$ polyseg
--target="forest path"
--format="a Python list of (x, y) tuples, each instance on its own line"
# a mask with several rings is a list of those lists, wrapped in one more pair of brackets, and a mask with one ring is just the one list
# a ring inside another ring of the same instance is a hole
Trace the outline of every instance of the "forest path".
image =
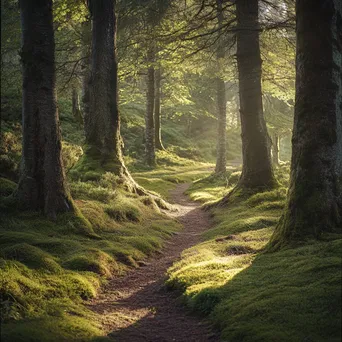
[(177, 295), (173, 292), (168, 291), (164, 286), (167, 269), (179, 258), (182, 251), (199, 242), (201, 233), (211, 227), (210, 214), (200, 209), (200, 204), (192, 202), (184, 193), (190, 184), (180, 184), (171, 193), (172, 199), (179, 210), (171, 215), (184, 225), (184, 229), (167, 241), (161, 253), (151, 258), (145, 266), (132, 270), (124, 276), (110, 280), (98, 297), (89, 303), (89, 308), (101, 315), (103, 327), (115, 341), (124, 342), (167, 342), (171, 341), (184, 342), (194, 342), (219, 341), (218, 337), (213, 332), (209, 323), (191, 315), (187, 311), (177, 300)]

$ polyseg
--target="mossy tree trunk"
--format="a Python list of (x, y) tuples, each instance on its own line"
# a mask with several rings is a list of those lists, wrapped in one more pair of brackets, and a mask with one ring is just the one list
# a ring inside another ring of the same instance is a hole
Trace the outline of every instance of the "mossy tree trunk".
[(154, 115), (155, 137), (155, 145), (156, 149), (160, 150), (164, 150), (165, 149), (162, 142), (161, 131), (161, 80), (162, 76), (160, 67), (158, 67), (155, 71), (155, 89), (154, 110)]
[(323, 232), (342, 232), (342, 76), (342, 13), (340, 0), (320, 1), (296, 0), (297, 22), (296, 30), (297, 40), (296, 63), (296, 98), (292, 144), (292, 154), (290, 184), (285, 211), (272, 237), (271, 244), (272, 248), (280, 247), (294, 240), (300, 240), (309, 237), (320, 237)]
[(23, 70), (23, 163), (18, 187), (14, 195), (25, 209), (42, 211), (51, 218), (55, 218), (57, 213), (73, 211), (74, 207), (66, 186), (65, 177), (61, 155), (61, 137), (58, 116), (55, 71), (55, 48), (52, 9), (52, 0), (41, 1), (29, 0), (20, 0), (22, 35), (22, 49), (21, 54)]
[(120, 176), (124, 175), (126, 171), (123, 160), (122, 153), (122, 139), (120, 133), (120, 121), (118, 107), (118, 90), (117, 85), (118, 81), (117, 70), (116, 39), (116, 28), (115, 1), (111, 0), (90, 0), (89, 7), (92, 18), (92, 41), (91, 70), (89, 84), (89, 112), (85, 117), (85, 125), (86, 141), (87, 147), (85, 153), (89, 158), (95, 159), (99, 159), (100, 165), (104, 170), (111, 171)]
[(262, 71), (261, 67), (262, 61), (260, 56), (259, 37), (259, 33), (260, 29), (258, 19), (258, 0), (238, 0), (236, 4), (238, 28), (237, 29), (237, 59), (239, 78), (239, 86), (240, 108), (243, 165), (242, 174), (237, 187), (255, 189), (274, 186), (275, 182), (271, 161), (267, 130), (263, 112), (261, 81), (261, 75)]
[[(216, 80), (217, 92), (217, 119), (218, 126), (217, 147), (217, 151), (215, 173), (221, 173), (226, 171), (226, 124), (227, 120), (226, 111), (226, 96), (225, 83), (222, 74), (222, 68), (224, 61), (225, 55), (225, 51), (223, 37), (223, 33), (220, 29), (218, 33), (219, 34), (217, 51), (218, 71), (219, 74)], [(218, 24), (219, 28), (222, 28), (224, 19), (222, 5), (222, 0), (216, 0), (217, 8), (217, 14)]]
[(147, 87), (146, 94), (146, 103), (145, 126), (145, 143), (146, 161), (147, 165), (151, 166), (155, 166), (156, 162), (155, 157), (155, 134), (154, 117), (155, 95), (155, 70), (154, 66), (155, 56), (154, 49), (149, 47), (147, 55), (147, 61), (148, 65), (146, 82)]

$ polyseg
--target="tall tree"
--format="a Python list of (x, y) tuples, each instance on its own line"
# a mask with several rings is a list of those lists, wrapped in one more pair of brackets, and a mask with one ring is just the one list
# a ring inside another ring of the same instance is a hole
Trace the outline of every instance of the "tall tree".
[(236, 2), (237, 22), (237, 59), (239, 79), (240, 115), (241, 119), (243, 166), (241, 177), (238, 184), (239, 187), (248, 188), (273, 187), (275, 181), (271, 162), (267, 131), (263, 111), (261, 81), (261, 73), (262, 73), (259, 41), (258, 0), (239, 0)]
[(217, 173), (226, 172), (226, 127), (227, 123), (226, 110), (226, 98), (225, 83), (221, 73), (222, 73), (220, 66), (222, 66), (225, 56), (225, 50), (222, 30), (224, 19), (222, 4), (222, 0), (216, 0), (217, 8), (217, 16), (219, 31), (218, 45), (217, 50), (218, 72), (219, 74), (216, 80), (217, 86), (217, 104), (218, 130), (217, 151), (215, 172)]
[(279, 158), (280, 150), (280, 140), (279, 135), (276, 130), (275, 132), (272, 133), (272, 139), (271, 137), (272, 143), (272, 149), (271, 153), (272, 157), (272, 161), (273, 165), (278, 166), (280, 162)]
[(58, 212), (73, 211), (73, 204), (67, 189), (61, 155), (61, 138), (58, 117), (55, 74), (55, 49), (52, 8), (52, 0), (20, 0), (22, 35), (22, 49), (21, 54), (23, 70), (23, 162), (22, 171), (17, 190), (14, 194), (24, 208), (32, 210), (43, 210), (50, 218), (55, 218)]
[(85, 128), (87, 149), (86, 154), (90, 158), (99, 160), (100, 166), (104, 169), (115, 172), (118, 176), (123, 176), (127, 171), (124, 165), (122, 154), (122, 139), (120, 133), (120, 121), (118, 107), (117, 67), (116, 46), (116, 18), (114, 9), (115, 1), (111, 0), (90, 0), (89, 5), (92, 18), (92, 40), (91, 71), (89, 83), (89, 111), (85, 111)]
[(146, 94), (146, 103), (145, 126), (145, 143), (146, 161), (149, 166), (153, 166), (156, 164), (155, 155), (155, 131), (154, 120), (155, 98), (155, 70), (154, 66), (155, 58), (155, 52), (153, 47), (149, 47), (147, 53), (147, 61), (148, 65), (146, 83), (147, 87)]
[(80, 126), (83, 124), (83, 120), (82, 113), (80, 105), (79, 95), (77, 90), (76, 87), (73, 87), (72, 92), (72, 113), (74, 118), (78, 123), (79, 127)]
[(82, 58), (81, 67), (81, 73), (82, 95), (82, 113), (84, 118), (89, 117), (90, 113), (89, 103), (90, 99), (89, 88), (90, 77), (91, 61), (91, 21), (92, 20), (88, 19), (81, 24), (81, 39), (82, 49), (81, 54)]
[(296, 30), (297, 40), (296, 63), (296, 97), (292, 143), (292, 155), (290, 185), (286, 209), (275, 231), (271, 241), (272, 247), (279, 247), (293, 240), (305, 238), (309, 236), (319, 237), (323, 232), (342, 232), (342, 43), (342, 6), (340, 0), (313, 1), (307, 0), (296, 0), (297, 25)]
[(161, 131), (161, 82), (162, 76), (161, 72), (161, 68), (159, 65), (159, 67), (155, 69), (155, 89), (154, 110), (154, 115), (155, 137), (155, 145), (156, 149), (160, 150), (164, 150), (164, 147), (162, 142)]

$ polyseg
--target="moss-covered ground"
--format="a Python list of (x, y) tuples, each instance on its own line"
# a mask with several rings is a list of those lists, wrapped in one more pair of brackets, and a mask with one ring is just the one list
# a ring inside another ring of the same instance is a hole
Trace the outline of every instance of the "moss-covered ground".
[[(164, 241), (180, 228), (179, 224), (162, 214), (151, 198), (128, 193), (118, 187), (112, 174), (106, 172), (98, 181), (75, 181), (70, 183), (71, 193), (80, 212), (75, 215), (68, 214), (60, 215), (55, 223), (36, 213), (18, 211), (8, 205), (8, 199), (1, 200), (0, 249), (1, 341), (96, 341), (102, 334), (96, 315), (85, 308), (84, 301), (95, 296), (101, 285), (110, 277), (121, 274), (131, 267), (138, 267), (140, 262), (162, 247)], [(16, 184), (6, 179), (1, 179), (1, 195), (5, 196), (11, 193)]]
[[(288, 166), (285, 165), (276, 171), (281, 186), (273, 191), (234, 197), (227, 206), (211, 209), (214, 222), (213, 227), (203, 234), (203, 242), (183, 252), (181, 260), (168, 270), (168, 286), (181, 291), (184, 302), (196, 312), (208, 316), (222, 333), (222, 341), (341, 341), (341, 262), (342, 240), (340, 236), (326, 236), (320, 241), (308, 241), (274, 253), (266, 253), (265, 248), (284, 207), (288, 177)], [(194, 199), (207, 203), (215, 202), (228, 192), (237, 180), (238, 172), (231, 169), (221, 177), (210, 176), (194, 183), (187, 193)]]
[[(21, 149), (19, 123), (4, 123), (0, 151), (0, 173), (4, 178), (0, 178), (0, 265), (1, 341), (105, 341), (97, 315), (86, 308), (85, 301), (95, 296), (107, 279), (121, 274), (132, 267), (138, 267), (141, 262), (162, 247), (165, 240), (182, 227), (165, 216), (151, 198), (132, 194), (117, 186), (117, 179), (111, 172), (103, 172), (93, 165), (84, 173), (77, 165), (82, 154), (83, 133), (69, 113), (71, 108), (60, 107), (63, 139), (63, 158), (71, 192), (79, 211), (76, 215), (61, 215), (56, 222), (49, 221), (39, 214), (16, 211), (4, 197), (11, 195), (17, 181)], [(185, 251), (180, 261), (169, 269), (167, 285), (181, 291), (184, 302), (195, 311), (209, 317), (222, 332), (222, 341), (341, 341), (341, 262), (342, 240), (337, 236), (324, 236), (321, 241), (308, 241), (274, 253), (266, 253), (265, 248), (283, 210), (288, 182), (289, 166), (285, 165), (276, 171), (280, 186), (272, 191), (232, 197), (228, 206), (210, 208), (214, 226), (203, 234), (203, 242)], [(217, 132), (213, 129), (194, 131), (189, 135), (179, 123), (165, 122), (163, 137), (167, 150), (157, 152), (157, 169), (147, 169), (143, 161), (143, 109), (123, 108), (123, 130), (126, 164), (137, 182), (147, 189), (169, 200), (169, 193), (179, 182), (194, 182), (187, 193), (193, 200), (208, 204), (217, 202), (234, 187), (240, 175), (239, 167), (228, 167), (227, 173), (216, 176), (211, 175), (214, 165), (202, 161), (214, 161)], [(240, 155), (239, 131), (231, 131), (229, 135), (228, 159), (237, 160)]]
[[(86, 309), (83, 301), (95, 297), (101, 285), (110, 277), (121, 274), (131, 267), (138, 267), (143, 260), (162, 247), (164, 241), (181, 228), (179, 224), (165, 216), (152, 198), (129, 193), (119, 186), (117, 177), (112, 172), (104, 172), (96, 163), (89, 165), (82, 157), (85, 146), (83, 129), (72, 116), (70, 101), (60, 101), (60, 115), (63, 140), (63, 159), (71, 193), (79, 210), (75, 215), (61, 215), (56, 222), (48, 221), (39, 213), (19, 212), (5, 197), (12, 193), (18, 180), (21, 154), (21, 128), (17, 120), (2, 122), (0, 153), (0, 215), (0, 269), (1, 341), (89, 341), (97, 338), (103, 334), (95, 314)], [(131, 108), (123, 108), (123, 134), (125, 142), (125, 160), (136, 181), (148, 190), (155, 192), (167, 199), (169, 190), (173, 188), (180, 182), (190, 182), (209, 175), (212, 164), (200, 163), (208, 156), (199, 154), (199, 147), (186, 134), (171, 122), (163, 128), (166, 150), (157, 153), (158, 169), (152, 170), (145, 167), (143, 159), (143, 145), (144, 109), (137, 111)], [(205, 150), (212, 160), (214, 142), (209, 139)], [(191, 160), (186, 157), (192, 157), (198, 161)]]

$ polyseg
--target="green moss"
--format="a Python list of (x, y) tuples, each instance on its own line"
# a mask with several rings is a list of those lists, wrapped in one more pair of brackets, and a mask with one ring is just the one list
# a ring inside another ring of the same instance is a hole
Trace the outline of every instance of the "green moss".
[(79, 160), (83, 153), (83, 149), (78, 145), (77, 144), (73, 144), (63, 141), (62, 144), (62, 154), (63, 164), (66, 170), (70, 170), (78, 161)]
[(12, 194), (16, 187), (16, 183), (13, 182), (8, 179), (0, 177), (0, 196), (7, 196), (11, 194)]
[[(90, 341), (103, 334), (96, 326), (97, 316), (86, 309), (81, 300), (94, 298), (103, 279), (123, 272), (129, 267), (138, 267), (138, 262), (161, 247), (165, 239), (180, 228), (179, 224), (158, 214), (160, 209), (150, 208), (142, 203), (140, 197), (117, 188), (115, 175), (105, 172), (97, 182), (78, 182), (72, 183), (74, 201), (77, 206), (75, 213), (66, 213), (58, 216), (56, 221), (50, 221), (38, 213), (10, 211), (3, 215), (0, 224), (1, 277), (0, 282), (2, 329), (4, 338), (10, 341), (25, 340), (24, 334), (33, 330), (38, 332), (32, 334), (32, 339), (39, 341), (68, 340)], [(61, 330), (57, 333), (51, 329), (51, 322), (60, 318)], [(76, 334), (71, 340), (71, 330)]]
[(65, 314), (60, 317), (48, 317), (22, 322), (5, 324), (2, 326), (1, 337), (1, 341), (12, 342), (43, 342), (82, 341), (110, 341), (110, 339), (104, 336), (99, 326), (90, 325), (88, 319), (83, 318), (72, 315)]
[(56, 273), (60, 272), (61, 268), (59, 264), (47, 253), (42, 251), (41, 249), (26, 243), (18, 243), (5, 248), (1, 251), (1, 255), (3, 258), (16, 260), (21, 262), (25, 264), (31, 268), (39, 268), (47, 270)]
[(231, 174), (228, 180), (228, 184), (231, 186), (236, 185), (239, 180), (241, 176), (241, 171), (236, 171), (232, 173)]
[(130, 199), (126, 198), (122, 196), (118, 196), (116, 200), (109, 205), (105, 207), (104, 211), (113, 219), (120, 222), (123, 221), (130, 221), (139, 222), (142, 216), (142, 212), (139, 206), (135, 205), (134, 201)]
[[(273, 254), (264, 254), (257, 258), (249, 268), (242, 272), (229, 283), (225, 284), (222, 289), (224, 298), (211, 315), (223, 329), (223, 338), (235, 340), (239, 338), (245, 341), (261, 341), (271, 338), (281, 341), (310, 339), (314, 341), (321, 340), (338, 341), (341, 337), (341, 291), (339, 279), (341, 275), (341, 261), (340, 256), (341, 240), (327, 243), (315, 243)], [(229, 299), (225, 296), (229, 292)]]
[[(167, 285), (182, 292), (183, 301), (195, 311), (209, 316), (210, 320), (222, 331), (222, 339), (230, 341), (339, 341), (341, 337), (341, 253), (342, 241), (339, 235), (330, 235), (320, 241), (306, 241), (306, 244), (288, 246), (287, 249), (273, 253), (265, 253), (265, 248), (281, 215), (285, 202), (286, 188), (278, 188), (272, 191), (232, 196), (228, 206), (211, 208), (215, 225), (203, 234), (203, 242), (190, 248), (182, 253), (182, 258), (169, 269)], [(207, 202), (225, 195), (225, 181), (209, 177), (192, 185), (188, 191), (191, 197)], [(287, 187), (288, 179), (284, 174), (287, 166), (279, 168), (276, 172), (283, 180), (283, 184)]]
[(70, 176), (75, 180), (81, 180), (85, 182), (90, 181), (99, 181), (103, 175), (107, 172), (113, 173), (116, 175), (120, 175), (122, 166), (116, 159), (117, 157), (113, 154), (112, 158), (103, 159), (103, 157), (98, 151), (91, 147), (86, 145), (84, 148), (84, 152), (82, 156), (78, 161), (71, 171)]
[(99, 153), (93, 153), (91, 149), (87, 146), (84, 147), (84, 152), (82, 156), (78, 161), (71, 171), (70, 175), (73, 179), (77, 180), (78, 179), (83, 181), (96, 180), (100, 180), (101, 176), (105, 171), (102, 164)]
[(63, 263), (63, 267), (73, 270), (82, 271), (87, 271), (96, 273), (102, 276), (107, 276), (107, 277), (111, 275), (114, 269), (117, 269), (117, 266), (113, 258), (108, 254), (100, 250), (93, 249), (86, 251), (82, 251), (82, 254), (78, 255), (74, 255), (68, 259)]
[(145, 171), (134, 172), (133, 176), (136, 181), (145, 188), (157, 194), (170, 201), (171, 200), (170, 191), (175, 188), (175, 185), (181, 183), (186, 183), (198, 180), (210, 174), (212, 166), (211, 164), (199, 163), (195, 165), (183, 165), (163, 167), (159, 167), (153, 170)]
[(263, 204), (266, 202), (272, 202), (280, 200), (285, 200), (286, 198), (287, 189), (285, 188), (280, 188), (270, 191), (262, 192), (252, 195), (245, 203), (249, 206), (255, 206), (259, 204)]

